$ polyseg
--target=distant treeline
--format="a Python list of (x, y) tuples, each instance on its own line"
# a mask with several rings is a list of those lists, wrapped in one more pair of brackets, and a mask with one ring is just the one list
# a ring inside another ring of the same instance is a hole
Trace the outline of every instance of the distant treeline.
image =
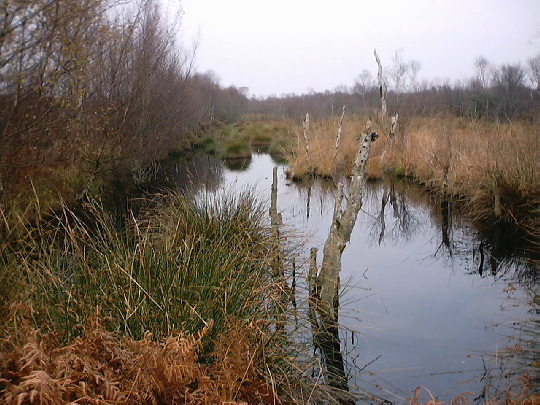
[[(519, 65), (504, 65), (491, 71), (490, 79), (483, 81), (473, 78), (466, 82), (453, 83), (436, 81), (432, 83), (424, 82), (400, 91), (393, 86), (388, 91), (388, 112), (393, 115), (397, 113), (409, 116), (432, 116), (449, 113), (456, 116), (474, 119), (487, 119), (491, 121), (505, 121), (519, 119), (532, 120), (540, 114), (540, 90), (527, 85), (527, 70)], [(381, 105), (379, 89), (374, 80), (363, 81), (357, 80), (353, 87), (340, 86), (333, 91), (298, 95), (292, 94), (255, 100), (251, 100), (251, 112), (271, 114), (278, 117), (300, 118), (308, 112), (315, 117), (322, 118), (341, 113), (342, 106), (347, 106), (348, 112), (370, 115), (374, 115)], [(535, 60), (540, 64), (540, 54)]]
[[(418, 82), (417, 77), (421, 64), (416, 61), (405, 62), (397, 51), (389, 66), (385, 66), (384, 80), (388, 90), (388, 106), (390, 114), (398, 113), (408, 115), (434, 116), (445, 113), (467, 118), (506, 121), (516, 119), (531, 120), (539, 116), (540, 108), (540, 54), (533, 58), (529, 59), (526, 68), (520, 64), (493, 65), (486, 59), (480, 56), (475, 62), (476, 73), (474, 77), (452, 84), (448, 81)], [(357, 78), (353, 86), (339, 86), (332, 91), (314, 92), (300, 95), (290, 94), (277, 97), (273, 96), (262, 99), (251, 100), (251, 113), (269, 113), (273, 115), (292, 118), (301, 117), (307, 112), (316, 117), (321, 118), (340, 113), (342, 106), (346, 106), (350, 112), (371, 115), (381, 108), (379, 86), (369, 71), (365, 70)]]

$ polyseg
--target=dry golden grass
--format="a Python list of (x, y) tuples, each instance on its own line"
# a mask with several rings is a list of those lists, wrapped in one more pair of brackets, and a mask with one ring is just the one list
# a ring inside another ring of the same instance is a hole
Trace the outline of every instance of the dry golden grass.
[[(501, 219), (519, 224), (534, 234), (539, 229), (538, 206), (540, 199), (537, 158), (539, 147), (539, 124), (525, 122), (497, 123), (446, 116), (432, 118), (416, 117), (402, 123), (396, 137), (390, 140), (387, 135), (387, 126), (375, 120), (372, 129), (382, 135), (377, 142), (373, 143), (367, 171), (369, 177), (380, 177), (385, 173), (407, 176), (435, 191), (443, 193), (463, 201), (467, 213), (477, 219), (492, 221)], [(357, 146), (355, 137), (362, 131), (366, 119), (357, 117), (345, 118), (341, 144), (335, 157), (338, 117), (329, 120), (312, 123), (308, 132), (309, 157), (306, 150), (302, 127), (295, 130), (298, 143), (289, 160), (292, 177), (298, 179), (310, 176), (333, 177), (349, 173)]]
[(388, 148), (383, 160), (379, 159), (379, 163), (384, 170), (411, 177), (430, 188), (463, 199), (466, 203), (467, 212), (480, 220), (496, 220), (500, 218), (534, 228), (537, 224), (534, 211), (539, 199), (537, 154), (539, 129), (537, 125), (521, 122), (500, 124), (487, 122), (478, 122), (452, 117), (445, 117), (440, 119), (426, 118), (415, 118), (411, 120), (404, 135), (387, 144)]
[(309, 155), (307, 150), (302, 128), (297, 128), (294, 134), (298, 140), (296, 147), (289, 158), (290, 171), (293, 178), (298, 179), (311, 176), (316, 176), (332, 178), (349, 173), (352, 167), (352, 163), (358, 147), (356, 140), (364, 128), (366, 120), (359, 118), (344, 118), (341, 140), (336, 154), (336, 140), (339, 122), (339, 118), (335, 117), (333, 119), (324, 121), (312, 122), (307, 132)]

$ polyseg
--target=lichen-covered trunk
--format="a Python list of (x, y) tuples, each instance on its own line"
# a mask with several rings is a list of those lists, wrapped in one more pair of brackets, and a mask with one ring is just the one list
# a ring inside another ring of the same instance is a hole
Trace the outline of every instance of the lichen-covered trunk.
[(339, 183), (334, 209), (333, 217), (329, 235), (325, 243), (323, 251), (324, 255), (318, 279), (318, 283), (320, 290), (321, 315), (330, 319), (335, 319), (335, 300), (339, 293), (341, 262), (342, 253), (350, 239), (351, 234), (355, 224), (358, 213), (362, 206), (362, 195), (365, 183), (366, 166), (373, 136), (371, 132), (371, 123), (369, 120), (359, 138), (359, 148), (355, 159), (346, 206), (342, 209), (343, 197), (343, 185)]

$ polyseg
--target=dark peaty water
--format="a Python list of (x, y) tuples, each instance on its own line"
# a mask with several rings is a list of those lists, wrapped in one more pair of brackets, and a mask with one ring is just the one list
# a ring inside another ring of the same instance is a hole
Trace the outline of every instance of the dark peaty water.
[[(499, 232), (495, 241), (481, 237), (468, 220), (460, 217), (447, 204), (435, 201), (419, 187), (395, 181), (367, 185), (364, 202), (349, 244), (343, 253), (342, 283), (344, 291), (340, 306), (341, 341), (351, 390), (356, 386), (397, 403), (405, 401), (416, 387), (424, 387), (441, 400), (448, 401), (458, 394), (471, 392), (469, 399), (493, 398), (510, 384), (518, 387), (520, 381), (513, 373), (535, 372), (532, 364), (538, 353), (534, 325), (538, 323), (538, 302), (533, 302), (537, 287), (534, 268), (519, 251), (513, 248), (515, 236)], [(283, 166), (279, 168), (278, 207), (286, 224), (311, 236), (303, 258), (307, 261), (310, 247), (318, 247), (320, 253), (329, 230), (334, 201), (332, 184), (317, 182), (309, 186), (292, 184), (285, 178)], [(274, 163), (268, 155), (255, 155), (248, 167), (241, 171), (223, 170), (221, 188), (238, 190), (247, 187), (254, 187), (264, 201), (269, 201)], [(430, 399), (425, 389), (423, 397)]]

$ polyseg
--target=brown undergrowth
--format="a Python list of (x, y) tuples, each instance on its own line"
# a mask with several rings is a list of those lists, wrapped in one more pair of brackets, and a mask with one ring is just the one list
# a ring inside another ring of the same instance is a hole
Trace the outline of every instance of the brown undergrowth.
[(228, 193), (191, 199), (179, 194), (155, 195), (138, 217), (133, 216), (120, 227), (98, 201), (88, 198), (82, 211), (75, 212), (67, 208), (43, 217), (39, 222), (30, 222), (21, 217), (18, 224), (9, 227), (0, 239), (0, 404), (59, 404), (70, 403), (93, 404), (278, 404), (288, 400), (292, 403), (313, 404), (339, 395), (309, 375), (317, 360), (309, 354), (310, 346), (294, 340), (284, 326), (288, 319), (289, 288), (275, 275), (276, 269), (288, 275), (289, 258), (296, 247), (293, 236), (277, 240), (264, 214), (264, 206), (247, 191), (235, 196)]
[(282, 404), (271, 387), (256, 373), (252, 340), (256, 332), (256, 326), (232, 322), (230, 327), (216, 343), (212, 356), (216, 359), (208, 366), (199, 361), (199, 353), (202, 339), (212, 327), (211, 323), (197, 334), (189, 335), (178, 333), (156, 343), (148, 333), (142, 340), (135, 340), (106, 331), (94, 317), (85, 328), (85, 332), (70, 345), (59, 347), (54, 335), (42, 335), (28, 324), (22, 327), (27, 336), (26, 342), (0, 354), (0, 402), (7, 404), (44, 404), (51, 405), (72, 403), (85, 404), (264, 404)]

